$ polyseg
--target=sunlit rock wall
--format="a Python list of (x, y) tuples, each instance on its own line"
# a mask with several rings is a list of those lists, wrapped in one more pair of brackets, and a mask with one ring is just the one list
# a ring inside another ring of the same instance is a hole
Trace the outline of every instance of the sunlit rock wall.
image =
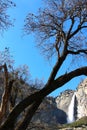
[(77, 118), (80, 118), (84, 116), (87, 116), (87, 79), (85, 79), (78, 87), (76, 92), (77, 102)]

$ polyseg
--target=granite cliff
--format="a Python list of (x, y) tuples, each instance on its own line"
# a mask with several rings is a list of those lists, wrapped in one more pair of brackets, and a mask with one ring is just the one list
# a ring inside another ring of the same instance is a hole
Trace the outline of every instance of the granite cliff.
[(87, 79), (85, 79), (85, 80), (81, 82), (75, 91), (71, 90), (67, 90), (59, 95), (55, 100), (57, 104), (57, 107), (65, 112), (68, 117), (68, 115), (69, 107), (73, 97), (74, 94), (75, 96), (74, 97), (73, 108), (70, 109), (73, 109), (73, 115), (75, 120), (77, 120), (85, 116), (87, 116)]

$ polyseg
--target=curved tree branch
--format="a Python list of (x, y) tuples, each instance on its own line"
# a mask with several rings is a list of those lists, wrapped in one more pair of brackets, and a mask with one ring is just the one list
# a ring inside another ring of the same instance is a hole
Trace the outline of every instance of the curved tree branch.
[[(67, 55), (67, 52), (64, 52), (62, 56), (59, 58), (57, 62), (53, 68), (53, 69), (48, 80), (47, 84), (51, 84), (54, 80), (56, 76), (58, 71), (63, 63)], [(65, 51), (65, 50), (64, 49), (64, 51)]]
[(79, 68), (75, 70), (61, 76), (54, 81), (51, 87), (50, 93), (58, 88), (59, 88), (74, 78), (78, 76), (84, 75), (87, 76), (87, 66), (85, 67)]

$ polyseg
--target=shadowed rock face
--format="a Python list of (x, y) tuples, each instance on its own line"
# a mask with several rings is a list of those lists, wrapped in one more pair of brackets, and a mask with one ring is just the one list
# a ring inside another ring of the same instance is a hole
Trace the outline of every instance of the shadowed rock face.
[(66, 121), (67, 117), (66, 113), (62, 110), (58, 109), (56, 105), (55, 99), (51, 98), (46, 98), (40, 106), (38, 111), (36, 113), (32, 120), (33, 122), (38, 123), (54, 124), (63, 124), (67, 123), (67, 119)]
[(58, 115), (57, 113), (58, 117), (57, 115), (58, 122), (61, 124), (63, 124), (67, 123), (67, 116), (65, 112), (59, 109), (58, 110)]

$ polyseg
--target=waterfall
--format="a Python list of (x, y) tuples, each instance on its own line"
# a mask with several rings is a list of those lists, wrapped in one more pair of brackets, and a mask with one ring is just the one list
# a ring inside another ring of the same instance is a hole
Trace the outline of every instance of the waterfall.
[(71, 100), (68, 110), (68, 114), (67, 121), (69, 123), (71, 123), (75, 121), (74, 112), (75, 105), (74, 107), (75, 103), (75, 93), (74, 93)]

